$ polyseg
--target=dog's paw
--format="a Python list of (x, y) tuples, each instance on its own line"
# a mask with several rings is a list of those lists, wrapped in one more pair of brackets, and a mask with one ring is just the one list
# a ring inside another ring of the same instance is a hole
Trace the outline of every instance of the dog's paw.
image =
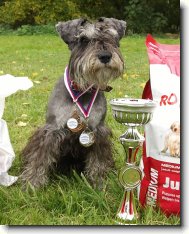
[(27, 190), (27, 188), (36, 189), (38, 189), (45, 186), (47, 184), (48, 180), (49, 179), (45, 176), (46, 177), (29, 176), (24, 173), (22, 175), (21, 173), (20, 179), (21, 185), (23, 190)]

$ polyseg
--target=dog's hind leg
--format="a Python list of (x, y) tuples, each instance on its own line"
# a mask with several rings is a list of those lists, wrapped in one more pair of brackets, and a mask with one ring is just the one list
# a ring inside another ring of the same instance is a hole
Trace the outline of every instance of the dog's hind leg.
[(28, 144), (27, 144), (22, 153), (23, 159), (24, 169), (20, 177), (25, 186), (28, 182), (34, 187), (39, 187), (46, 184), (48, 180), (48, 174), (50, 167), (51, 169), (52, 164), (56, 162), (60, 154), (60, 147), (63, 142), (65, 137), (65, 133), (63, 129), (57, 129), (50, 125), (46, 125), (38, 129), (29, 140)]

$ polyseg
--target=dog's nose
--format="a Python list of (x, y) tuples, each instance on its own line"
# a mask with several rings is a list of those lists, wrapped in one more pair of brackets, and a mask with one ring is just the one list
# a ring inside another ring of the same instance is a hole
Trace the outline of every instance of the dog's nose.
[(101, 51), (98, 55), (99, 60), (103, 63), (105, 64), (109, 62), (111, 60), (112, 56), (112, 54), (110, 52), (106, 51)]

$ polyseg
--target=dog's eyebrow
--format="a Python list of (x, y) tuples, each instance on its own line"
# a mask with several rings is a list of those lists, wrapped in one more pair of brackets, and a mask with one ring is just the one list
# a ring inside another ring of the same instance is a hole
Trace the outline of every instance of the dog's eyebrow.
[(105, 32), (107, 31), (108, 32), (112, 35), (114, 36), (118, 36), (118, 35), (117, 31), (113, 28), (108, 28)]
[(101, 26), (99, 27), (93, 24), (89, 24), (85, 25), (86, 26), (80, 28), (80, 32), (76, 37), (76, 38), (80, 38), (84, 36), (88, 38), (89, 39), (93, 39), (103, 37), (103, 38), (105, 37), (106, 39), (107, 35), (112, 36), (116, 38), (118, 37), (118, 32), (112, 27), (104, 27), (104, 28)]
[(86, 26), (81, 28), (80, 31), (79, 35), (75, 36), (79, 38), (80, 37), (84, 36), (90, 39), (94, 38), (96, 33), (95, 30), (95, 28), (93, 24), (87, 24)]

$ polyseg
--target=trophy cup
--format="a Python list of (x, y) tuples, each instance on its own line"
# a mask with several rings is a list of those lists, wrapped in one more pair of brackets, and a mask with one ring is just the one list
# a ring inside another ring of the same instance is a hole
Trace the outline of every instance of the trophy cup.
[(138, 131), (137, 128), (139, 126), (143, 126), (150, 122), (153, 116), (153, 114), (156, 104), (153, 100), (137, 99), (119, 98), (109, 101), (112, 107), (113, 115), (116, 121), (127, 126), (128, 128), (124, 134), (120, 136), (120, 141), (124, 148), (126, 155), (126, 166), (122, 167), (118, 174), (118, 178), (120, 183), (124, 188), (125, 190), (122, 201), (119, 208), (117, 213), (116, 218), (117, 223), (121, 224), (125, 224), (134, 223), (138, 220), (139, 216), (137, 212), (134, 196), (134, 190), (140, 185), (142, 177), (142, 173), (140, 169), (136, 164), (136, 156), (139, 149), (142, 145), (145, 139)]

